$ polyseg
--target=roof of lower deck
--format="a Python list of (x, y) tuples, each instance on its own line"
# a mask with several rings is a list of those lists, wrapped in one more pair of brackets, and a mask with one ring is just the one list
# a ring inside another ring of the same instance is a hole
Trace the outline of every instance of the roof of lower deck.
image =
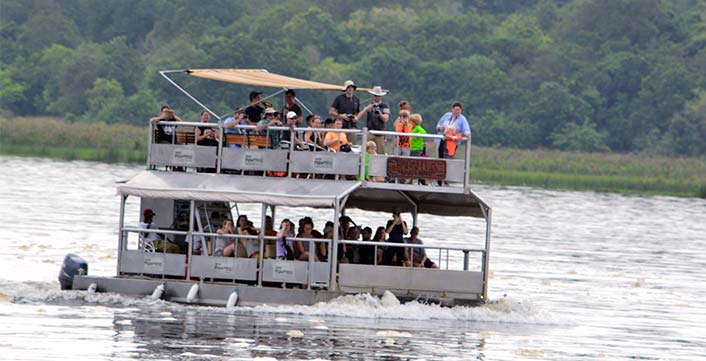
[(333, 208), (337, 199), (350, 195), (344, 207), (372, 211), (389, 212), (397, 207), (402, 211), (412, 211), (411, 201), (416, 204), (419, 213), (447, 216), (461, 216), (484, 217), (481, 207), (490, 208), (474, 192), (463, 193), (461, 189), (454, 189), (431, 187), (419, 187), (389, 184), (377, 184), (369, 183), (367, 188), (361, 181), (303, 179), (182, 172), (154, 171), (144, 171), (128, 181), (117, 186), (118, 194), (148, 198), (177, 199), (204, 201), (224, 201), (248, 203), (264, 203), (279, 206)]

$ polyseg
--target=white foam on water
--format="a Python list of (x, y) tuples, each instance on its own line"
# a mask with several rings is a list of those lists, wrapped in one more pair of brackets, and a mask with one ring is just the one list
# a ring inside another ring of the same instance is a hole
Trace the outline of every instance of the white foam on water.
[[(474, 307), (462, 306), (448, 307), (432, 304), (425, 304), (414, 301), (402, 304), (387, 302), (376, 296), (367, 294), (341, 296), (328, 302), (322, 302), (311, 306), (291, 305), (262, 305), (251, 307), (238, 306), (231, 309), (198, 306), (204, 310), (228, 313), (240, 313), (271, 314), (276, 315), (274, 322), (287, 322), (291, 321), (283, 315), (303, 315), (312, 317), (312, 323), (318, 323), (321, 317), (325, 316), (376, 319), (421, 320), (441, 320), (531, 324), (549, 324), (570, 325), (575, 323), (566, 317), (550, 313), (530, 301), (505, 298)], [(89, 293), (85, 291), (60, 291), (55, 282), (28, 282), (0, 281), (0, 299), (11, 297), (11, 302), (31, 304), (82, 303), (123, 307), (153, 307), (162, 310), (162, 321), (173, 321), (172, 313), (166, 311), (195, 306), (181, 305), (161, 300), (153, 300), (148, 296), (138, 298), (112, 293)]]
[(386, 305), (380, 298), (369, 294), (358, 294), (342, 296), (328, 302), (320, 303), (310, 306), (282, 306), (264, 305), (252, 307), (237, 307), (232, 312), (244, 312), (282, 314), (294, 314), (312, 316), (327, 316), (376, 319), (425, 320), (450, 320), (503, 323), (544, 324), (572, 324), (572, 321), (549, 313), (529, 301), (519, 301), (507, 298), (474, 307), (462, 306), (448, 307), (432, 304), (425, 304), (414, 301), (403, 304)]

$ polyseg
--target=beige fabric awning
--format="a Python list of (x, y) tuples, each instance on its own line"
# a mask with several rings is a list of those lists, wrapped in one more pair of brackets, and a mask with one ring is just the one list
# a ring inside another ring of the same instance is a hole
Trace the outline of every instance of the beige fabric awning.
[[(300, 79), (277, 74), (271, 73), (263, 69), (189, 69), (184, 71), (190, 75), (197, 77), (227, 82), (257, 86), (268, 87), (294, 89), (331, 90), (342, 91), (342, 85), (336, 85)], [(361, 91), (369, 90), (369, 88), (359, 88), (356, 90)]]

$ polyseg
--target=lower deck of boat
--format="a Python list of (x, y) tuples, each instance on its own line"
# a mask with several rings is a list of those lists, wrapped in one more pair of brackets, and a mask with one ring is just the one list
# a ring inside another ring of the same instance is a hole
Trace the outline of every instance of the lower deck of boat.
[[(327, 302), (341, 296), (350, 294), (365, 293), (382, 296), (386, 290), (374, 288), (355, 290), (300, 289), (296, 288), (260, 286), (227, 282), (204, 282), (175, 279), (152, 278), (143, 276), (102, 277), (90, 276), (75, 276), (72, 289), (77, 290), (88, 290), (94, 283), (96, 292), (104, 292), (115, 293), (137, 297), (151, 296), (158, 286), (163, 285), (164, 289), (160, 298), (166, 301), (189, 304), (226, 307), (233, 293), (237, 294), (237, 306), (278, 305), (313, 305), (320, 302)], [(478, 298), (468, 298), (468, 294), (462, 298), (454, 297), (458, 295), (430, 292), (411, 292), (407, 290), (399, 290), (389, 289), (401, 302), (414, 301), (439, 304), (446, 306), (467, 305), (475, 305), (483, 302)], [(198, 285), (198, 290), (195, 295), (188, 296), (194, 285)]]

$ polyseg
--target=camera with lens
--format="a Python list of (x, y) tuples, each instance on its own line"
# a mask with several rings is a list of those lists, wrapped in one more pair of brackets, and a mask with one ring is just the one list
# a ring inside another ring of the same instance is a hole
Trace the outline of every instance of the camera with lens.
[(379, 105), (374, 105), (372, 109), (373, 111), (376, 115), (380, 115), (381, 111), (381, 109)]
[(348, 120), (349, 121), (353, 121), (354, 119), (354, 115), (352, 114), (346, 114), (346, 116)]

